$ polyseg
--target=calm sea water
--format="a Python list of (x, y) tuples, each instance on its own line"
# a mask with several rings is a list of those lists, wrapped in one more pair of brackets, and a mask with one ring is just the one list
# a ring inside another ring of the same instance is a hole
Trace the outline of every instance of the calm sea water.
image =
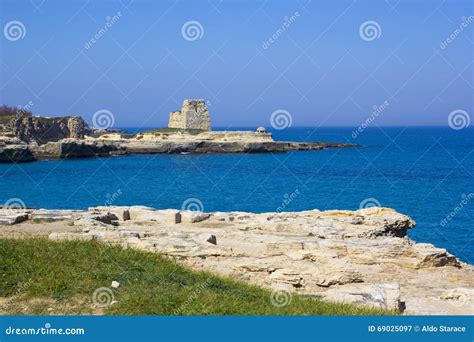
[[(351, 138), (353, 128), (294, 128), (273, 132), (276, 140), (355, 142), (364, 146), (353, 149), (334, 149), (276, 154), (142, 155), (133, 156), (37, 162), (22, 164), (0, 164), (0, 204), (11, 198), (21, 198), (29, 207), (82, 209), (92, 206), (108, 204), (119, 205), (144, 205), (159, 208), (181, 208), (186, 199), (193, 198), (200, 200), (205, 211), (243, 211), (260, 212), (275, 211), (282, 208), (286, 211), (296, 211), (310, 209), (357, 209), (363, 203), (378, 203), (409, 215), (417, 221), (417, 227), (408, 234), (418, 242), (429, 242), (445, 248), (463, 260), (474, 264), (474, 181), (474, 129), (468, 128), (457, 132), (448, 128), (374, 128), (365, 129), (356, 139)], [(451, 213), (453, 218), (443, 224), (443, 220)]]

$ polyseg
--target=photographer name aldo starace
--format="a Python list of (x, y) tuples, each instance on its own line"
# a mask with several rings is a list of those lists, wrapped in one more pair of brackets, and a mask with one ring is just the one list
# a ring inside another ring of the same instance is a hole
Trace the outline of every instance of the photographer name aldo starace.
[(435, 325), (381, 325), (368, 325), (368, 332), (379, 332), (398, 333), (411, 332), (434, 333), (466, 333), (466, 326), (457, 326)]

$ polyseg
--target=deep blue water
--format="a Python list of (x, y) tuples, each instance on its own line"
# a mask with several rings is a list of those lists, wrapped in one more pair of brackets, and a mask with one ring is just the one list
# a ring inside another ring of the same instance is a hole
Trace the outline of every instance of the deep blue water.
[[(108, 204), (121, 205), (144, 205), (159, 208), (180, 208), (187, 198), (197, 198), (202, 202), (205, 211), (226, 211), (233, 210), (259, 212), (273, 211), (282, 206), (288, 195), (294, 199), (284, 207), (286, 212), (310, 209), (357, 209), (366, 198), (374, 198), (383, 206), (390, 207), (409, 215), (417, 221), (417, 227), (410, 232), (410, 238), (446, 248), (464, 261), (474, 263), (473, 237), (474, 199), (463, 204), (463, 195), (474, 193), (474, 128), (457, 131), (447, 128), (367, 128), (356, 140), (350, 136), (354, 128), (295, 128), (273, 132), (276, 140), (353, 142), (363, 144), (362, 148), (296, 152), (280, 154), (145, 155), (118, 157), (37, 162), (21, 164), (0, 164), (0, 204), (11, 198), (21, 198), (29, 207), (82, 209), (92, 206)], [(444, 217), (455, 211), (455, 216), (445, 225), (440, 224)]]

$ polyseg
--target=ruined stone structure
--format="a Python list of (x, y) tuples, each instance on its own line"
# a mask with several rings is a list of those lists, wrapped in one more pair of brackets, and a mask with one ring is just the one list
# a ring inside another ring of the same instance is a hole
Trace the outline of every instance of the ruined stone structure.
[(171, 112), (168, 126), (169, 128), (186, 129), (190, 129), (211, 130), (210, 117), (205, 101), (201, 99), (186, 99), (183, 103), (182, 107), (180, 111)]

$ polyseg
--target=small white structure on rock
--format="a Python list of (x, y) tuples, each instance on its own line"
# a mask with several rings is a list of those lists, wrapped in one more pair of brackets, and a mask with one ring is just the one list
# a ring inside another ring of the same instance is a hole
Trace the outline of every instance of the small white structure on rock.
[(256, 130), (257, 133), (266, 133), (266, 129), (263, 127), (258, 127)]
[(210, 119), (210, 115), (206, 104), (203, 99), (186, 99), (183, 103), (182, 107), (180, 111), (171, 112), (168, 126), (169, 128), (186, 129), (196, 129), (209, 131), (211, 130)]

